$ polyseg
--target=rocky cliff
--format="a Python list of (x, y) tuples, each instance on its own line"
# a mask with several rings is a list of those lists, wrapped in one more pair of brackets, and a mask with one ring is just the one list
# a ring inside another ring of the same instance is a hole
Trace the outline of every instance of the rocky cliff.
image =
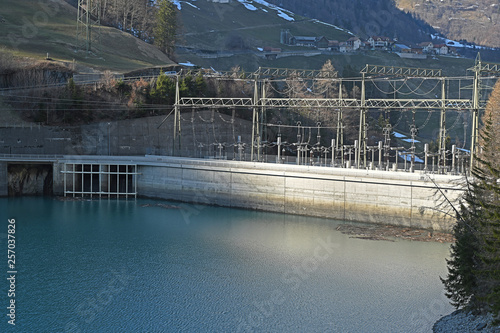
[(42, 165), (31, 164), (27, 165), (8, 165), (8, 196), (33, 195), (52, 195), (52, 186), (53, 176), (52, 165)]

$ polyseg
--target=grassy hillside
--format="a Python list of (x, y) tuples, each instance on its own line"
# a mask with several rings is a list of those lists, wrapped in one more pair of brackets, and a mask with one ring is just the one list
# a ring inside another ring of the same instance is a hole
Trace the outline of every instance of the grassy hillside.
[(180, 34), (181, 44), (196, 48), (212, 50), (228, 49), (237, 41), (241, 41), (240, 45), (234, 45), (233, 47), (253, 49), (266, 46), (288, 48), (280, 43), (280, 29), (289, 29), (293, 35), (310, 36), (324, 36), (330, 39), (344, 41), (351, 37), (348, 33), (331, 26), (327, 25), (284, 11), (277, 10), (255, 2), (249, 1), (244, 4), (237, 1), (226, 4), (214, 3), (205, 0), (201, 1), (182, 1), (180, 13), (183, 26)]
[[(180, 2), (180, 16), (183, 25), (179, 35), (180, 45), (195, 49), (218, 51), (232, 49), (237, 53), (250, 52), (266, 46), (281, 48), (285, 51), (290, 51), (307, 48), (302, 48), (280, 44), (280, 29), (289, 29), (293, 35), (312, 36), (324, 36), (330, 39), (344, 41), (352, 36), (346, 31), (282, 10), (260, 4), (260, 1), (246, 1), (245, 4), (235, 0), (228, 4), (213, 3), (205, 0), (201, 1), (188, 0)], [(201, 58), (192, 53), (179, 50), (177, 59), (181, 62), (190, 62), (203, 67), (213, 67), (220, 70), (228, 70), (232, 67), (239, 66), (248, 71), (253, 71), (260, 66), (267, 67), (280, 67), (318, 69), (324, 64), (326, 60), (331, 59), (337, 69), (342, 72), (344, 67), (348, 66), (358, 71), (368, 63), (373, 64), (430, 68), (442, 68), (445, 74), (451, 76), (466, 75), (466, 69), (472, 66), (472, 60), (441, 57), (437, 59), (419, 60), (402, 59), (394, 54), (368, 51), (364, 53), (327, 56), (323, 55), (308, 57), (287, 57), (274, 60), (267, 60), (251, 53), (238, 55), (231, 57), (209, 58)], [(254, 9), (250, 11), (247, 7)]]
[(393, 0), (310, 0), (306, 1), (302, 0), (267, 0), (270, 2), (290, 10), (296, 13), (307, 17), (314, 18), (343, 27), (365, 38), (371, 35), (386, 36), (393, 38), (397, 37), (401, 41), (408, 43), (414, 43), (422, 41), (429, 40), (429, 33), (433, 33), (434, 29), (429, 25), (424, 22), (414, 18), (395, 7)]
[[(260, 67), (294, 68), (309, 69), (320, 69), (327, 60), (331, 60), (335, 68), (342, 74), (345, 68), (349, 66), (356, 75), (367, 64), (409, 67), (427, 68), (432, 69), (443, 69), (443, 73), (448, 76), (462, 76), (466, 75), (466, 70), (474, 65), (474, 61), (470, 59), (443, 57), (438, 57), (435, 59), (419, 60), (403, 59), (394, 54), (374, 51), (369, 51), (365, 53), (351, 54), (320, 55), (307, 57), (303, 56), (295, 56), (280, 58), (276, 60), (269, 60), (253, 55), (248, 54), (212, 59), (201, 58), (189, 53), (180, 53), (178, 56), (179, 60), (188, 61), (199, 66), (206, 68), (212, 67), (219, 70), (229, 70), (235, 66), (239, 66), (246, 71), (253, 71)], [(347, 76), (356, 76), (351, 73)]]
[[(62, 0), (44, 1), (25, 0), (21, 1), (3, 0), (0, 9), (0, 48), (19, 56), (24, 56), (43, 60), (49, 52), (51, 59), (71, 62), (75, 60), (77, 64), (100, 69), (109, 69), (114, 71), (123, 72), (145, 67), (169, 65), (173, 63), (169, 58), (154, 47), (116, 29), (108, 27), (101, 27), (101, 42), (100, 51), (94, 55), (87, 55), (86, 52), (76, 51), (76, 22), (77, 10)], [(42, 3), (47, 3), (46, 7), (42, 7)]]

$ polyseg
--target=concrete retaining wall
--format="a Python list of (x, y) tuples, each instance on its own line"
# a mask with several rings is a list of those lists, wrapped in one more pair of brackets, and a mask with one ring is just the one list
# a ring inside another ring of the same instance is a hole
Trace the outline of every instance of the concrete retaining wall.
[[(173, 144), (173, 116), (162, 124), (165, 116), (160, 116), (105, 122), (79, 126), (41, 126), (37, 125), (11, 126), (0, 123), (0, 154), (44, 154), (87, 155), (142, 156), (148, 154), (186, 156), (195, 157), (213, 156), (219, 151), (213, 144), (217, 142), (232, 144), (241, 136), (242, 142), (251, 142), (251, 136), (252, 122), (237, 117), (251, 115), (251, 111), (245, 110), (235, 116), (233, 125), (231, 115), (201, 110), (195, 112), (183, 113), (181, 120), (182, 136), (179, 150), (179, 143)], [(233, 147), (228, 147), (224, 153), (233, 158)]]
[(451, 201), (455, 202), (462, 193), (460, 176), (430, 175), (411, 173), (362, 170), (229, 161), (215, 161), (161, 157), (154, 163), (139, 165), (138, 193), (143, 196), (232, 207), (236, 207), (286, 213), (356, 221), (379, 223), (439, 230), (450, 230), (454, 222), (453, 218), (445, 213), (454, 214), (434, 182)]
[(8, 171), (7, 162), (0, 162), (0, 197), (9, 195), (8, 194)]
[(57, 161), (53, 163), (53, 193), (56, 195), (63, 195), (64, 193), (64, 174), (61, 172), (64, 171), (64, 163)]

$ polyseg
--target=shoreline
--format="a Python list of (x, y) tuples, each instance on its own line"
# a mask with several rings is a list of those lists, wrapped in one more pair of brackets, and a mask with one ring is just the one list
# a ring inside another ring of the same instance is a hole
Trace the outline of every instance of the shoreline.
[(452, 234), (448, 233), (419, 228), (389, 225), (369, 224), (365, 222), (356, 222), (356, 225), (352, 223), (344, 223), (338, 226), (336, 230), (353, 238), (381, 241), (394, 241), (398, 239), (405, 240), (425, 242), (429, 242), (450, 243), (454, 242), (454, 238)]
[[(451, 233), (433, 231), (433, 230), (411, 227), (407, 227), (391, 225), (385, 225), (360, 221), (346, 221), (340, 225), (335, 229), (343, 234), (348, 235), (352, 238), (381, 241), (395, 241), (399, 239), (406, 240), (424, 242), (429, 242), (450, 243), (454, 242), (454, 238)], [(81, 197), (67, 197), (55, 195), (54, 198), (59, 201), (89, 201), (96, 200), (95, 198)], [(156, 203), (154, 204), (143, 204), (142, 207), (155, 206), (170, 209), (179, 209), (180, 207), (176, 205), (171, 205)], [(146, 199), (150, 199), (164, 201), (170, 201), (177, 202), (174, 200), (169, 200), (139, 196), (137, 198)]]
[(459, 333), (477, 332), (490, 333), (500, 333), (500, 326), (491, 326), (491, 322), (493, 318), (493, 314), (479, 315), (474, 315), (470, 312), (461, 309), (455, 311), (448, 315), (444, 316), (434, 323), (432, 328), (432, 332), (437, 333), (446, 333), (450, 332)]

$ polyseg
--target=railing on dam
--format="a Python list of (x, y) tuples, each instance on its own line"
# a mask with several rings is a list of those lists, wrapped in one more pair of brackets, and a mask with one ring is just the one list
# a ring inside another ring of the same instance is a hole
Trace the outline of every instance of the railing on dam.
[(41, 161), (42, 160), (55, 160), (62, 159), (66, 156), (64, 155), (57, 155), (51, 154), (53, 155), (31, 154), (0, 154), (0, 159), (19, 159), (20, 161), (33, 160)]
[(431, 174), (439, 174), (462, 175), (468, 172), (467, 164), (468, 154), (456, 149), (452, 155), (450, 163), (445, 166), (439, 165), (435, 154), (429, 153), (422, 159), (405, 151), (395, 151), (400, 159), (399, 163), (386, 161), (378, 147), (369, 147), (370, 155), (366, 168), (357, 168), (356, 151), (355, 146), (344, 146), (345, 153), (344, 158), (332, 158), (331, 152), (327, 151), (319, 152), (306, 149), (299, 149), (297, 156), (266, 154), (256, 155), (252, 162), (251, 155), (240, 150), (218, 149), (210, 155), (205, 155), (201, 151), (195, 154), (179, 154), (182, 156), (173, 156), (157, 154), (149, 154), (141, 156), (72, 155), (61, 155), (51, 154), (47, 155), (37, 154), (0, 154), (0, 160), (16, 163), (59, 162), (69, 161), (74, 164), (95, 165), (109, 165), (113, 163), (117, 165), (136, 165), (137, 163), (158, 162), (174, 158), (184, 158), (198, 160), (218, 160), (280, 164), (310, 166), (330, 168), (374, 170), (393, 172), (419, 172)]

